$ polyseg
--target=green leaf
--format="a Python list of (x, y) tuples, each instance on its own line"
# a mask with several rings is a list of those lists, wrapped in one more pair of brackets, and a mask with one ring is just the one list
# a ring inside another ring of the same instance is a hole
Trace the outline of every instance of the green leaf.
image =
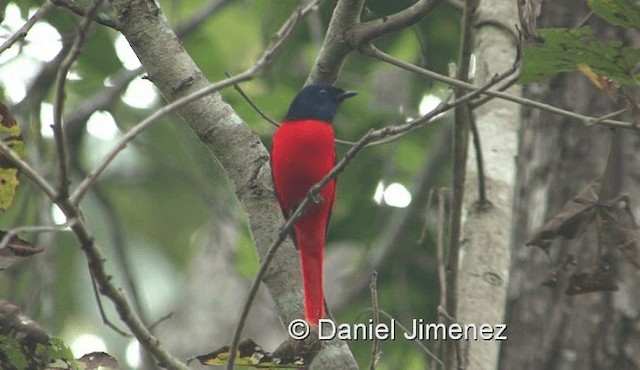
[(640, 7), (635, 4), (633, 0), (588, 0), (588, 3), (593, 12), (608, 22), (615, 25), (627, 28), (633, 28), (640, 29)]
[(55, 369), (59, 368), (64, 369), (83, 369), (84, 367), (75, 359), (71, 350), (61, 339), (52, 337), (50, 341), (51, 345), (47, 347), (47, 353), (48, 357), (51, 361), (52, 365), (50, 365), (50, 368)]
[[(12, 162), (7, 159), (4, 155), (0, 153), (0, 210), (4, 210), (8, 209), (14, 199), (17, 187), (19, 183), (18, 170)], [(0, 103), (0, 140), (23, 158), (25, 154), (25, 149), (24, 142), (21, 135), (20, 128), (8, 109), (4, 104)]]
[(27, 364), (27, 360), (23, 354), (21, 345), (18, 340), (10, 336), (0, 335), (0, 354), (9, 362), (8, 364), (3, 362), (0, 363), (3, 367), (10, 367), (12, 364), (15, 368), (22, 369), (26, 368)]
[(559, 29), (542, 29), (538, 32), (545, 39), (545, 43), (541, 45), (531, 45), (525, 49), (520, 83), (528, 83), (538, 81), (560, 72), (576, 71), (579, 64), (585, 64), (598, 74), (614, 79), (620, 85), (630, 84), (637, 85), (638, 75), (635, 71), (635, 67), (640, 61), (640, 50), (624, 46), (619, 41), (603, 42), (596, 39), (593, 35), (590, 28), (586, 27), (575, 30)]

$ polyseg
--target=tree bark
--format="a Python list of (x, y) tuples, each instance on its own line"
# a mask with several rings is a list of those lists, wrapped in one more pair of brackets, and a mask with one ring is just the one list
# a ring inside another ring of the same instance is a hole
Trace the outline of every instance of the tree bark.
[[(531, 111), (524, 115), (520, 137), (517, 214), (509, 296), (508, 340), (502, 347), (500, 369), (509, 369), (640, 369), (640, 282), (637, 271), (617, 250), (613, 251), (612, 270), (621, 289), (616, 292), (600, 292), (569, 296), (564, 294), (569, 273), (590, 271), (596, 252), (596, 237), (594, 232), (588, 232), (573, 240), (555, 240), (548, 257), (541, 249), (523, 245), (551, 217), (562, 209), (564, 204), (597, 176), (602, 174), (608, 158), (611, 129), (599, 127), (586, 127), (570, 119), (538, 111)], [(606, 95), (592, 86), (584, 76), (573, 73), (555, 76), (547, 82), (529, 86), (525, 91), (528, 97), (568, 108), (576, 112), (595, 115), (612, 111), (614, 107)], [(604, 181), (608, 190), (604, 193), (605, 199), (621, 192), (631, 195), (633, 211), (637, 219), (640, 190), (640, 162), (636, 153), (640, 144), (639, 135), (634, 131), (622, 132), (613, 153), (611, 173)], [(565, 0), (544, 3), (538, 27), (573, 27), (587, 15), (586, 2)], [(540, 283), (571, 254), (577, 257), (577, 265), (560, 277), (557, 288), (543, 287)], [(629, 41), (623, 31), (605, 24), (597, 18), (588, 23), (599, 38)]]
[[(486, 191), (487, 199), (490, 203), (488, 207), (479, 206), (478, 179), (475, 151), (470, 141), (464, 199), (463, 234), (458, 281), (458, 311), (457, 318), (460, 324), (483, 324), (496, 325), (504, 322), (511, 249), (511, 225), (513, 218), (513, 203), (516, 174), (514, 158), (517, 154), (517, 132), (521, 107), (513, 103), (496, 99), (474, 110), (484, 159)], [(481, 23), (475, 33), (475, 54), (477, 58), (476, 85), (486, 84), (493, 76), (509, 69), (514, 63), (516, 56), (516, 46), (512, 33), (489, 23)], [(463, 343), (465, 369), (496, 369), (501, 341), (470, 340)], [(482, 0), (477, 10), (477, 21), (488, 20), (500, 21), (509, 27), (517, 21), (516, 2), (509, 0)], [(521, 95), (521, 88), (515, 85), (507, 91), (513, 95)]]

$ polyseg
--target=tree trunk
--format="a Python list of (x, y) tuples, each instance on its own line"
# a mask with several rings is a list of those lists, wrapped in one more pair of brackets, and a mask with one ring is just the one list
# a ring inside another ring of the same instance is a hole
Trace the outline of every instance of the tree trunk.
[[(593, 230), (581, 234), (573, 240), (556, 240), (547, 255), (539, 248), (524, 245), (554, 214), (562, 210), (564, 204), (605, 170), (612, 129), (600, 127), (587, 127), (570, 119), (538, 111), (531, 111), (524, 115), (520, 141), (516, 228), (508, 303), (508, 339), (502, 346), (500, 369), (640, 369), (640, 283), (638, 272), (618, 250), (612, 250), (611, 270), (620, 288), (618, 292), (599, 292), (569, 296), (565, 294), (570, 274), (591, 271), (596, 253), (597, 239)], [(615, 109), (606, 95), (592, 86), (584, 76), (573, 73), (556, 76), (547, 82), (529, 86), (526, 91), (528, 97), (568, 108), (579, 113), (598, 115)], [(621, 132), (613, 150), (610, 172), (604, 180), (606, 191), (602, 193), (603, 201), (621, 193), (630, 194), (632, 211), (638, 217), (640, 189), (640, 162), (636, 154), (640, 145), (639, 135), (634, 131)], [(575, 27), (587, 14), (586, 2), (565, 0), (544, 3), (538, 27)], [(589, 24), (600, 39), (627, 40), (625, 32), (605, 24), (600, 19), (590, 19)], [(570, 254), (576, 257), (577, 264), (560, 274), (557, 287), (551, 288), (540, 285)]]
[[(516, 171), (514, 158), (517, 154), (517, 135), (520, 112), (520, 106), (511, 102), (495, 99), (474, 111), (482, 149), (488, 206), (479, 206), (478, 175), (475, 151), (471, 142), (469, 146), (469, 157), (467, 161), (467, 178), (465, 186), (464, 205), (465, 212), (458, 281), (458, 319), (460, 324), (493, 325), (504, 323), (511, 249), (511, 230)], [(485, 23), (476, 29), (474, 51), (477, 57), (476, 78), (474, 82), (478, 85), (486, 84), (495, 74), (503, 73), (511, 68), (516, 58), (516, 46), (512, 32)], [(463, 363), (465, 369), (496, 369), (501, 342), (496, 340), (471, 340), (463, 343)], [(517, 18), (516, 2), (509, 0), (481, 0), (477, 13), (480, 20), (503, 20), (507, 26), (515, 25)], [(513, 86), (507, 91), (513, 95), (521, 95), (521, 86)]]

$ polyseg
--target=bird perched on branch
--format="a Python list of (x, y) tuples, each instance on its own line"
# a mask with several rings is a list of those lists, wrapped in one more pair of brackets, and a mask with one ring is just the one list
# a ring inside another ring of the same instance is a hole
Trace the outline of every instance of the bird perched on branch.
[[(306, 197), (310, 189), (330, 172), (336, 161), (332, 122), (342, 101), (357, 94), (354, 92), (348, 91), (326, 84), (313, 84), (305, 87), (299, 92), (292, 102), (284, 120), (273, 135), (271, 158), (272, 174), (277, 196), (286, 219)], [(311, 325), (317, 325), (319, 319), (325, 316), (323, 288), (323, 260), (327, 229), (336, 193), (336, 182), (335, 177), (320, 190), (319, 197), (293, 225), (294, 242), (299, 250), (303, 277), (305, 318)]]

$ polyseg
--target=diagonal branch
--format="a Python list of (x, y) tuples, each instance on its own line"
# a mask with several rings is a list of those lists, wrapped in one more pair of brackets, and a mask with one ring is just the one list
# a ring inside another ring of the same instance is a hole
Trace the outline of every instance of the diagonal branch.
[[(635, 130), (640, 130), (640, 128), (632, 123), (628, 122), (584, 115), (533, 100), (509, 94), (498, 89), (488, 89), (482, 94), (510, 101), (526, 106), (550, 112), (556, 114), (575, 119), (587, 125), (596, 123), (613, 127)], [(392, 56), (378, 49), (372, 44), (358, 50), (365, 55), (381, 60), (397, 67), (414, 73), (420, 76), (442, 82), (454, 87), (458, 87), (469, 91), (477, 89), (478, 86), (425, 69)]]
[(53, 8), (53, 4), (47, 0), (32, 16), (28, 21), (8, 38), (0, 47), (0, 53), (4, 52), (20, 39), (24, 38), (32, 27), (38, 20), (44, 16)]
[(353, 50), (357, 50), (365, 46), (374, 39), (399, 30), (415, 23), (422, 19), (439, 5), (443, 0), (420, 0), (413, 5), (395, 14), (360, 24), (360, 16), (364, 4), (364, 0), (340, 0), (336, 6), (325, 39), (305, 84), (323, 82), (330, 83), (336, 80), (347, 55)]
[(347, 38), (351, 47), (357, 49), (359, 45), (364, 45), (381, 36), (401, 30), (419, 21), (436, 8), (443, 0), (420, 0), (411, 6), (395, 14), (359, 24), (357, 27), (349, 31)]

